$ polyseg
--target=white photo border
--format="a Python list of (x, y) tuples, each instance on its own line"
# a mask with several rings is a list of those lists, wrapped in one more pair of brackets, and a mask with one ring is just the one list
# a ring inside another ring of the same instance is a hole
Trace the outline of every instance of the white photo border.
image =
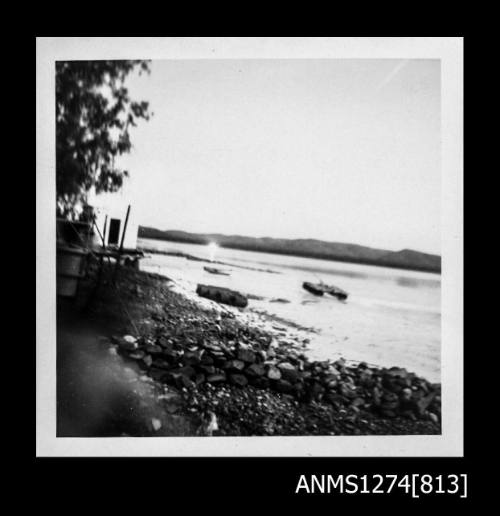
[[(37, 38), (36, 100), (37, 110), (36, 231), (37, 235), (36, 322), (37, 341), (36, 366), (37, 379), (36, 444), (37, 456), (100, 456), (104, 457), (125, 456), (178, 456), (347, 457), (462, 457), (464, 434), (463, 407), (463, 38), (367, 37), (338, 38), (204, 37), (197, 38), (179, 37), (105, 38), (89, 37), (55, 38)], [(441, 150), (442, 190), (441, 194), (442, 294), (441, 331), (442, 434), (433, 436), (372, 436), (176, 437), (56, 438), (56, 349), (55, 162), (55, 60), (131, 59), (279, 59), (385, 59), (439, 59), (441, 63)]]

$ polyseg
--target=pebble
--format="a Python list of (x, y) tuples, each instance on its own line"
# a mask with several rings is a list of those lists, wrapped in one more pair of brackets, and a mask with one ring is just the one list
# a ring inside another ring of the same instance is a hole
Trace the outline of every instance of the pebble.
[(151, 421), (154, 431), (158, 431), (162, 426), (162, 424), (160, 420), (156, 418), (153, 418)]
[(433, 413), (429, 412), (429, 419), (435, 423), (437, 424), (439, 421), (439, 419), (437, 415)]

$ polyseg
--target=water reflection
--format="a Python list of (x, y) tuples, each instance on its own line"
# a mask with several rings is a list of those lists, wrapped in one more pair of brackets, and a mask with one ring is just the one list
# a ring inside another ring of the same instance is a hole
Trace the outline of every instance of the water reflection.
[(433, 288), (440, 288), (440, 282), (435, 280), (428, 279), (422, 278), (417, 278), (405, 276), (400, 276), (395, 278), (395, 282), (400, 286), (412, 288), (428, 287)]

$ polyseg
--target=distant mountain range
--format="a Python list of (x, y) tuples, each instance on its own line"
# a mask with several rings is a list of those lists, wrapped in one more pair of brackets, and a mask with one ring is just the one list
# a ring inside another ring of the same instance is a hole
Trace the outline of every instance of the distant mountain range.
[(221, 247), (253, 251), (289, 255), (389, 267), (431, 272), (441, 272), (441, 256), (406, 249), (399, 251), (388, 251), (359, 245), (324, 241), (313, 239), (284, 239), (263, 237), (259, 238), (236, 235), (208, 234), (198, 234), (181, 231), (171, 230), (164, 231), (149, 227), (140, 226), (138, 234), (139, 238), (145, 238), (195, 244), (207, 244), (214, 241)]

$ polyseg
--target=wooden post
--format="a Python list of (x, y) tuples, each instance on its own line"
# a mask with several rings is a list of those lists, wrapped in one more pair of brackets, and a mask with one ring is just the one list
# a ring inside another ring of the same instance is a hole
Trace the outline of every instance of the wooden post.
[(129, 215), (131, 206), (129, 204), (128, 206), (125, 221), (123, 230), (122, 235), (119, 251), (120, 255), (122, 253), (125, 235), (128, 223)]
[(116, 277), (119, 266), (124, 243), (125, 235), (128, 223), (129, 215), (131, 206), (129, 205), (128, 205), (122, 236), (118, 253), (116, 260), (115, 268), (113, 276), (113, 285), (116, 281)]
[(93, 224), (97, 231), (101, 240), (103, 249), (105, 249), (105, 239), (106, 229), (107, 219), (107, 215), (106, 215), (103, 229), (103, 233), (102, 235), (98, 227), (94, 216), (93, 220)]
[(105, 216), (105, 220), (103, 228), (103, 234), (101, 234), (96, 221), (96, 217), (94, 213), (93, 218), (93, 226), (97, 231), (101, 239), (103, 251), (99, 253), (99, 261), (96, 282), (83, 308), (83, 312), (87, 310), (93, 300), (98, 289), (101, 283), (103, 267), (104, 258), (103, 254), (106, 248), (105, 242), (105, 238), (107, 221), (107, 215)]
[(106, 213), (105, 218), (103, 230), (103, 234), (102, 238), (103, 242), (103, 246), (104, 250), (106, 246), (105, 242), (107, 226), (108, 215)]

